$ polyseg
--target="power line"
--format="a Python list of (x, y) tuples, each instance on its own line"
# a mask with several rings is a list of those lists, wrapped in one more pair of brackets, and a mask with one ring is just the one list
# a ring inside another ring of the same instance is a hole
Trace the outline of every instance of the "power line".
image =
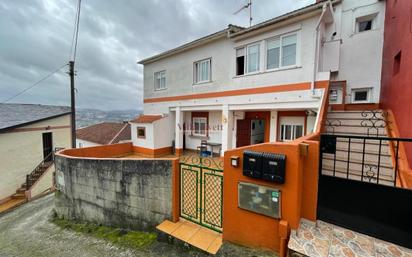
[(74, 19), (75, 22), (73, 28), (73, 34), (72, 36), (70, 49), (69, 56), (69, 60), (73, 59), (72, 58), (74, 42), (76, 33), (77, 26), (77, 22), (78, 18), (77, 18), (79, 11), (78, 13), (79, 6), (79, 2), (78, 2), (76, 7), (76, 11)]
[(29, 90), (34, 87), (38, 85), (42, 82), (46, 80), (66, 66), (69, 64), (64, 64), (57, 69), (51, 72), (30, 86), (26, 88), (18, 93), (7, 99), (0, 103), (2, 103), (2, 104), (7, 102), (13, 99)]
[[(71, 60), (75, 61), (77, 52), (77, 45), (78, 41), (79, 27), (80, 16), (81, 6), (81, 0), (79, 0), (78, 3), (77, 9), (77, 13), (75, 23), (75, 29), (73, 37), (74, 39), (74, 44), (73, 59)], [(72, 42), (73, 44), (73, 41)]]

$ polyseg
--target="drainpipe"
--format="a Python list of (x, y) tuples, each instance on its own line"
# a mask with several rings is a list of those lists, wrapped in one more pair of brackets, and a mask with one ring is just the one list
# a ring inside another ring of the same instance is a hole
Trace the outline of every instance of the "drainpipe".
[(330, 4), (331, 4), (329, 0), (328, 2), (324, 3), (322, 8), (322, 12), (320, 17), (316, 26), (315, 33), (315, 48), (314, 50), (315, 54), (314, 59), (313, 76), (311, 84), (311, 88), (312, 96), (315, 96), (315, 86), (316, 76), (318, 68), (319, 51), (318, 47), (319, 33), (319, 29), (323, 18), (327, 9), (327, 5)]

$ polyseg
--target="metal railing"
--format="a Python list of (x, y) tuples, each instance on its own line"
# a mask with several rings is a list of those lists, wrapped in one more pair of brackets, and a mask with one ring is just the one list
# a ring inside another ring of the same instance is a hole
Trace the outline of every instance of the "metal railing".
[(26, 182), (25, 187), (26, 185), (26, 190), (29, 190), (34, 183), (38, 178), (35, 178), (35, 177), (40, 174), (36, 174), (42, 169), (44, 169), (43, 172), (49, 167), (50, 167), (54, 160), (54, 152), (50, 152), (33, 170), (31, 173), (26, 175)]
[[(322, 134), (320, 145), (320, 169), (321, 175), (325, 175), (355, 180), (372, 183), (381, 184), (391, 186), (398, 186), (397, 181), (400, 170), (400, 154), (405, 155), (405, 151), (404, 144), (412, 142), (412, 138), (368, 137), (370, 136), (344, 135), (340, 135)], [(407, 164), (401, 166), (405, 170)]]

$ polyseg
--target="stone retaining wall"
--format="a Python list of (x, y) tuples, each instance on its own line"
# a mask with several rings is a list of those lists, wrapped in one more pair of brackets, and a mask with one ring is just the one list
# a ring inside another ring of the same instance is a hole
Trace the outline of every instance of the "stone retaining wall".
[(91, 159), (71, 158), (56, 155), (56, 180), (57, 190), (55, 200), (55, 209), (58, 216), (63, 218), (72, 219), (125, 228), (145, 230), (153, 230), (155, 226), (163, 221), (172, 217), (172, 186), (173, 160), (153, 160)]

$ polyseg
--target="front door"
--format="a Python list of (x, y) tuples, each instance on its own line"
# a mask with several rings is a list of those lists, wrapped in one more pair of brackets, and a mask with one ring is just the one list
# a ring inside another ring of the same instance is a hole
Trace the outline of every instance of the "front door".
[(239, 147), (246, 146), (250, 145), (251, 139), (251, 119), (245, 119), (243, 120), (237, 120), (236, 141), (236, 147)]
[(52, 159), (51, 152), (52, 154), (53, 148), (52, 138), (52, 134), (51, 132), (47, 132), (42, 134), (43, 148), (43, 159), (45, 159), (45, 161), (51, 161)]

